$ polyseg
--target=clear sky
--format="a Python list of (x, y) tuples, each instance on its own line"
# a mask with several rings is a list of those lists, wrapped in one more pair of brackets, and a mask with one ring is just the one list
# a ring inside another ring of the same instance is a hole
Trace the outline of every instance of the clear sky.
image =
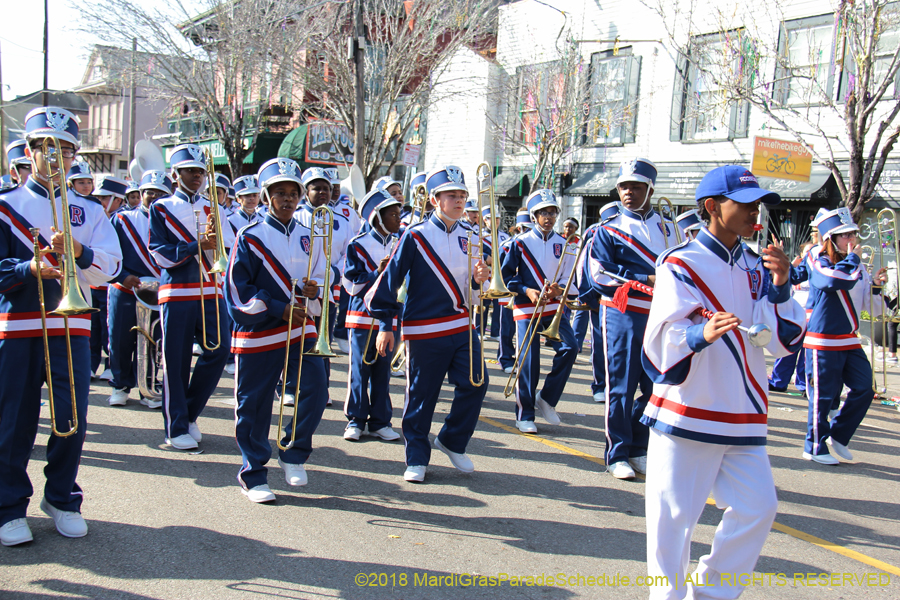
[[(43, 81), (43, 57), (42, 53), (44, 12), (42, 0), (31, 0), (26, 2), (15, 2), (15, 11), (5, 11), (5, 18), (0, 31), (0, 49), (2, 53), (3, 98), (6, 103), (16, 96), (41, 90)], [(49, 88), (64, 90), (72, 88), (79, 83), (84, 71), (90, 47), (97, 41), (75, 31), (75, 23), (79, 15), (68, 0), (49, 0)]]

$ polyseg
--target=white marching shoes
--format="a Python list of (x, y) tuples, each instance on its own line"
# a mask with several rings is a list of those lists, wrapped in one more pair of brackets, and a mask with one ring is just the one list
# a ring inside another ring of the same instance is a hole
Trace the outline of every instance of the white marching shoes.
[(307, 484), (308, 480), (304, 465), (300, 464), (294, 464), (284, 463), (280, 458), (278, 461), (279, 466), (284, 470), (286, 483), (292, 486), (303, 486)]
[(647, 455), (639, 457), (633, 457), (628, 459), (628, 463), (636, 473), (643, 474), (645, 475), (647, 471)]
[(608, 466), (608, 470), (612, 476), (618, 479), (627, 480), (634, 479), (636, 476), (635, 471), (629, 463), (625, 461), (620, 461)]
[(474, 466), (470, 458), (464, 453), (456, 453), (446, 448), (441, 442), (439, 438), (435, 437), (435, 447), (446, 454), (455, 468), (464, 473), (471, 473), (475, 471)]
[(404, 477), (405, 481), (412, 482), (423, 482), (425, 477), (426, 471), (426, 466), (407, 466), (407, 467), (404, 473)]
[(194, 439), (198, 444), (202, 441), (202, 434), (196, 422), (192, 422), (188, 424), (188, 435)]
[(359, 427), (351, 426), (346, 427), (343, 434), (343, 439), (351, 441), (358, 441), (362, 435), (362, 431)]
[(555, 409), (546, 402), (542, 397), (539, 391), (535, 400), (535, 405), (545, 420), (552, 425), (559, 425), (561, 421)]
[(384, 427), (374, 431), (369, 431), (368, 435), (379, 438), (385, 441), (394, 441), (400, 438), (400, 434), (395, 431), (389, 426)]
[(129, 396), (129, 392), (124, 389), (113, 389), (113, 391), (109, 397), (108, 402), (109, 406), (123, 406), (127, 405), (127, 401)]
[(840, 461), (827, 453), (826, 454), (816, 455), (805, 452), (803, 452), (802, 456), (804, 459), (825, 465), (832, 466), (838, 465)]
[(44, 498), (41, 502), (40, 507), (42, 511), (52, 518), (59, 533), (65, 537), (74, 538), (84, 537), (88, 531), (87, 525), (81, 514), (77, 512), (59, 510), (54, 507)]
[(189, 434), (183, 434), (174, 438), (166, 438), (166, 443), (176, 449), (183, 450), (198, 449), (198, 442)]
[(831, 437), (827, 438), (827, 443), (838, 457), (846, 461), (854, 461), (853, 456), (846, 445), (840, 443), (835, 440)]
[(335, 338), (335, 340), (338, 350), (341, 354), (350, 355), (350, 345), (349, 340), (345, 339)]
[(538, 433), (537, 427), (533, 421), (522, 421), (516, 420), (515, 423), (518, 430), (523, 433), (528, 434), (534, 434)]
[(264, 484), (248, 489), (241, 489), (242, 493), (252, 502), (257, 503), (263, 503), (275, 501), (276, 497), (268, 485)]
[(32, 533), (25, 517), (15, 519), (4, 524), (0, 529), (0, 544), (7, 546), (12, 546), (33, 541)]

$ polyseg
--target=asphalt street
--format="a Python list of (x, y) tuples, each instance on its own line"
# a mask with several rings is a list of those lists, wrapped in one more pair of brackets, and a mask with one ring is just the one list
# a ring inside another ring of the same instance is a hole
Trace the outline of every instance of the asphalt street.
[[(514, 429), (514, 400), (502, 398), (506, 376), (496, 364), (489, 364), (490, 386), (478, 428), (468, 450), (477, 470), (468, 476), (455, 470), (443, 454), (435, 449), (424, 485), (404, 482), (403, 441), (343, 440), (347, 358), (334, 360), (330, 393), (335, 405), (326, 409), (308, 465), (309, 484), (301, 489), (287, 486), (275, 460), (269, 463), (269, 482), (279, 499), (272, 505), (253, 505), (240, 492), (235, 479), (241, 461), (233, 437), (233, 378), (226, 374), (198, 423), (203, 431), (202, 453), (180, 452), (164, 446), (161, 412), (139, 405), (136, 390), (128, 407), (108, 407), (105, 383), (93, 384), (79, 481), (85, 491), (83, 513), (91, 529), (84, 539), (64, 539), (39, 508), (48, 431), (46, 406), (29, 470), (37, 491), (27, 511), (35, 542), (0, 550), (0, 600), (57, 598), (138, 599), (528, 598), (647, 598), (637, 578), (646, 575), (643, 481), (618, 481), (605, 472), (603, 405), (591, 401), (588, 353), (580, 355), (559, 410), (563, 424), (553, 427), (538, 417), (538, 436), (525, 436)], [(857, 460), (832, 468), (801, 459), (807, 400), (795, 393), (770, 395), (769, 452), (778, 489), (779, 513), (756, 568), (756, 580), (743, 599), (900, 598), (900, 411), (876, 400), (850, 447)], [(709, 503), (694, 534), (692, 564), (708, 550), (722, 511)], [(392, 379), (395, 430), (400, 428), (404, 379)], [(889, 368), (887, 397), (900, 396), (900, 369)], [(449, 408), (450, 388), (445, 385), (432, 433)], [(487, 354), (493, 357), (497, 343), (487, 342)], [(544, 349), (545, 369), (549, 364), (549, 349)]]

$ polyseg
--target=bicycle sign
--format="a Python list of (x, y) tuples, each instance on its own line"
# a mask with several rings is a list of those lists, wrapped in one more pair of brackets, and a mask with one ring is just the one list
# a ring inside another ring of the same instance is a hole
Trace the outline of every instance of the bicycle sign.
[(754, 142), (754, 150), (751, 171), (758, 176), (805, 182), (809, 181), (812, 164), (812, 154), (798, 142), (759, 137), (755, 137)]

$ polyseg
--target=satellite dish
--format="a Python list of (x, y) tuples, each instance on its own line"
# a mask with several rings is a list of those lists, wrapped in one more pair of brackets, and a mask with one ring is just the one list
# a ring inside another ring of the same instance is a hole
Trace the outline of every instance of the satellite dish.
[(354, 203), (357, 207), (361, 202), (366, 194), (365, 185), (365, 179), (361, 169), (357, 164), (352, 164), (348, 177), (341, 182), (341, 192), (349, 195), (354, 199)]

